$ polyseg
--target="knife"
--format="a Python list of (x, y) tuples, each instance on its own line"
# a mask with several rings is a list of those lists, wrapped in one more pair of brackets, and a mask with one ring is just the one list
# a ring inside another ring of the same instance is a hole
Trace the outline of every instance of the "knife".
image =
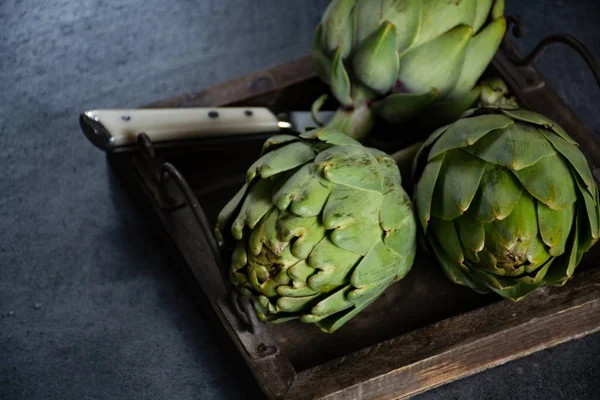
[[(279, 118), (268, 109), (263, 107), (217, 107), (213, 108), (168, 108), (146, 109), (98, 109), (86, 111), (80, 115), (79, 122), (84, 135), (97, 147), (107, 152), (113, 151), (117, 148), (130, 146), (136, 143), (137, 134), (145, 132), (153, 142), (157, 142), (238, 135), (248, 135), (260, 133), (274, 133), (290, 131), (301, 132), (308, 128), (317, 126), (309, 111), (294, 111), (287, 114), (280, 114)], [(333, 116), (334, 111), (319, 111), (318, 118), (325, 123)]]

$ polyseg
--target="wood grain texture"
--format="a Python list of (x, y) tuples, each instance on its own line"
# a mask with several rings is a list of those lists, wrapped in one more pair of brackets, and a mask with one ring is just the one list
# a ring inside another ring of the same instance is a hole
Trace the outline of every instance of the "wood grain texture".
[(594, 269), (580, 274), (565, 288), (543, 288), (517, 304), (504, 301), (461, 315), (448, 319), (357, 352), (322, 365), (299, 373), (285, 398), (291, 400), (311, 398), (344, 399), (386, 399), (407, 397), (440, 385), (526, 355), (600, 330), (600, 270)]
[(172, 97), (149, 104), (144, 108), (179, 107), (213, 107), (243, 103), (248, 106), (252, 99), (265, 94), (277, 92), (293, 84), (302, 82), (314, 77), (311, 56), (304, 56), (293, 61), (214, 85), (207, 89), (196, 92), (192, 92)]

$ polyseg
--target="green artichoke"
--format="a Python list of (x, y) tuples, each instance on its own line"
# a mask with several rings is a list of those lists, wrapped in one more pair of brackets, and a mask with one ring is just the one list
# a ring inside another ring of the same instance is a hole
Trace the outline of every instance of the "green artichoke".
[(300, 136), (280, 135), (265, 141), (262, 157), (247, 170), (247, 182), (219, 214), (215, 233), (221, 248), (231, 255), (230, 280), (239, 292), (251, 299), (258, 316), (263, 320), (278, 322), (299, 318), (304, 323), (314, 323), (324, 332), (335, 331), (380, 296), (388, 286), (404, 277), (411, 269), (416, 249), (416, 222), (410, 198), (402, 188), (398, 167), (390, 156), (378, 150), (365, 147), (353, 139), (337, 131), (322, 129), (304, 133)]
[(563, 285), (573, 274), (584, 253), (599, 239), (600, 211), (598, 190), (587, 162), (577, 145), (561, 127), (542, 115), (504, 103), (501, 107), (471, 110), (461, 119), (434, 132), (421, 147), (414, 161), (415, 183), (414, 200), (419, 220), (429, 245), (447, 275), (453, 282), (467, 286), (481, 293), (493, 291), (508, 299), (518, 300), (543, 285)]
[(374, 121), (373, 111), (390, 122), (405, 122), (426, 112), (428, 120), (433, 118), (441, 122), (438, 126), (456, 119), (476, 101), (480, 93), (475, 84), (495, 54), (506, 29), (506, 22), (503, 16), (505, 0), (332, 0), (315, 32), (312, 55), (318, 75), (329, 85), (333, 94), (342, 106), (327, 126), (361, 140), (370, 130)]

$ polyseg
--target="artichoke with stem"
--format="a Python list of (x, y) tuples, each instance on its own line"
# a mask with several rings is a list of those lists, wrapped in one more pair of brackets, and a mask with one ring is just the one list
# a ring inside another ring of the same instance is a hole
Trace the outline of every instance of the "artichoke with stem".
[[(506, 29), (506, 22), (503, 16), (505, 0), (332, 0), (315, 32), (312, 55), (318, 75), (327, 83), (341, 106), (327, 126), (360, 140), (371, 130), (376, 114), (391, 122), (405, 122), (419, 116), (438, 121), (437, 127), (456, 119), (477, 101), (480, 91), (475, 85), (496, 52)], [(315, 102), (315, 110), (322, 103), (321, 99)]]
[(248, 170), (246, 183), (219, 214), (215, 234), (225, 254), (231, 254), (230, 279), (236, 290), (251, 300), (259, 318), (276, 323), (299, 318), (302, 322), (315, 324), (324, 332), (334, 332), (379, 297), (387, 287), (405, 276), (412, 266), (416, 250), (416, 221), (410, 199), (402, 187), (399, 169), (390, 156), (378, 150), (366, 147), (340, 132), (326, 129), (317, 129), (297, 136), (287, 135), (275, 136), (265, 142), (262, 156)]
[(519, 108), (514, 101), (501, 96), (507, 87), (498, 79), (485, 86), (488, 96), (481, 101), (485, 106), (467, 112), (460, 120), (439, 129), (426, 140), (414, 160), (414, 177), (416, 184), (413, 196), (419, 220), (427, 242), (446, 274), (453, 282), (467, 286), (481, 293), (495, 292), (506, 298), (517, 301), (543, 285), (563, 285), (571, 278), (584, 253), (594, 245), (600, 236), (600, 196), (590, 168), (578, 145), (559, 125), (540, 114)]

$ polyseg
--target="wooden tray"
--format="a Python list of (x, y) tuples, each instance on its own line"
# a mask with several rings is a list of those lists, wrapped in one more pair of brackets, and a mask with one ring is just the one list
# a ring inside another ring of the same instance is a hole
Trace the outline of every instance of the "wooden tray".
[[(129, 191), (147, 211), (148, 218), (162, 228), (184, 265), (183, 274), (189, 274), (194, 293), (198, 294), (217, 333), (235, 361), (251, 373), (251, 380), (266, 397), (277, 399), (372, 399), (403, 398), (546, 348), (587, 335), (600, 329), (600, 245), (595, 247), (583, 259), (573, 279), (564, 288), (542, 288), (518, 303), (502, 300), (496, 295), (481, 296), (464, 287), (451, 284), (431, 257), (421, 251), (408, 277), (389, 288), (381, 298), (333, 335), (322, 334), (315, 326), (294, 322), (270, 326), (257, 320), (248, 303), (236, 298), (223, 278), (224, 267), (212, 236), (216, 214), (241, 185), (247, 167), (258, 157), (262, 143), (269, 136), (260, 134), (245, 138), (225, 138), (153, 145), (144, 135), (139, 135), (139, 148), (109, 153), (108, 160)], [(274, 111), (309, 110), (312, 101), (328, 89), (314, 75), (309, 56), (195, 92), (160, 101), (146, 107), (175, 107), (243, 105), (269, 107)], [(523, 106), (542, 113), (555, 120), (577, 140), (592, 166), (600, 166), (600, 147), (592, 135), (527, 61), (518, 66), (511, 60), (520, 55), (508, 37), (487, 73), (502, 76)], [(375, 132), (371, 143), (388, 151), (398, 150), (401, 141), (390, 141)]]

